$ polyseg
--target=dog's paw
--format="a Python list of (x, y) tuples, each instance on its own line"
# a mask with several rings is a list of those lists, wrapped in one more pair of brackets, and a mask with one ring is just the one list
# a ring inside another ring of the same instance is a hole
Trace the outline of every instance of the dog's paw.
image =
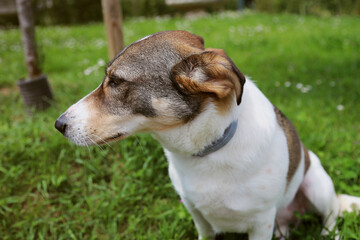
[(337, 195), (339, 203), (340, 211), (340, 216), (342, 216), (343, 212), (357, 212), (357, 214), (360, 210), (360, 197), (358, 197), (342, 194)]

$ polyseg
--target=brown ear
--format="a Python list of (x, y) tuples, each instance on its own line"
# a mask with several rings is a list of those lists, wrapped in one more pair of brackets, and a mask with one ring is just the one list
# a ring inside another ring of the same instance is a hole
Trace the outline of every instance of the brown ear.
[(205, 51), (210, 52), (214, 52), (226, 58), (229, 58), (225, 51), (223, 49), (207, 48), (206, 47)]
[(240, 88), (236, 91), (237, 102), (238, 106), (241, 102), (241, 99), (243, 91), (243, 87), (245, 83), (246, 79), (244, 75), (242, 73), (236, 66), (230, 58), (223, 49), (207, 48), (206, 47), (205, 51), (209, 51), (214, 52), (226, 58), (231, 65), (233, 71), (234, 71), (238, 78), (240, 84)]
[(244, 76), (236, 67), (229, 57), (225, 53), (223, 50), (211, 49), (213, 51), (206, 51), (202, 53), (192, 55), (184, 59), (173, 67), (171, 74), (172, 78), (182, 90), (190, 94), (195, 94), (204, 93), (215, 94), (216, 97), (221, 98), (229, 96), (234, 90), (236, 94), (237, 104), (240, 104), (245, 80)]

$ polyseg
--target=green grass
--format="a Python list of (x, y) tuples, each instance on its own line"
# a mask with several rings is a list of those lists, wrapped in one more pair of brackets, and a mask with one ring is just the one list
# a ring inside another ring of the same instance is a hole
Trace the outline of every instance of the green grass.
[[(140, 135), (110, 146), (82, 148), (70, 143), (55, 130), (54, 121), (68, 107), (93, 89), (102, 81), (104, 68), (101, 59), (107, 61), (105, 31), (102, 23), (83, 26), (37, 28), (37, 37), (43, 61), (43, 71), (48, 75), (55, 97), (55, 102), (52, 108), (31, 117), (27, 116), (15, 82), (26, 75), (19, 30), (0, 31), (0, 235), (1, 239), (196, 239), (196, 232), (191, 219), (172, 187), (167, 172), (167, 163), (160, 146), (147, 135)], [(355, 17), (336, 17), (322, 18), (291, 15), (268, 15), (249, 12), (241, 15), (230, 12), (196, 19), (168, 18), (132, 19), (124, 22), (125, 40), (128, 44), (146, 35), (163, 30), (184, 29), (203, 36), (207, 47), (223, 48), (245, 74), (252, 77), (268, 98), (284, 112), (297, 127), (304, 143), (320, 157), (324, 166), (334, 182), (337, 192), (360, 195), (360, 123), (359, 119), (360, 99), (360, 20)], [(292, 239), (333, 239), (320, 237), (321, 223), (312, 215), (304, 215), (304, 224), (293, 230)], [(343, 239), (360, 239), (360, 218), (353, 214), (347, 214), (339, 222), (340, 233)]]

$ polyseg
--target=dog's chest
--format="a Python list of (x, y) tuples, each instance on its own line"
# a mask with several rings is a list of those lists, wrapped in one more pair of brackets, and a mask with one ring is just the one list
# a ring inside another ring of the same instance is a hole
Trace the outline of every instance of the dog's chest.
[(260, 168), (253, 166), (258, 170), (250, 169), (240, 169), (236, 166), (226, 165), (221, 166), (197, 163), (188, 165), (183, 161), (180, 165), (178, 159), (173, 159), (169, 158), (169, 171), (172, 182), (175, 188), (183, 200), (190, 204), (202, 213), (203, 216), (213, 225), (223, 229), (227, 226), (231, 227), (232, 222), (235, 220), (239, 223), (242, 219), (249, 224), (249, 218), (253, 218), (258, 213), (274, 205), (282, 195), (282, 187), (273, 188), (273, 186), (279, 186), (284, 185), (283, 179), (280, 178), (279, 169), (274, 168), (271, 164), (265, 164)]

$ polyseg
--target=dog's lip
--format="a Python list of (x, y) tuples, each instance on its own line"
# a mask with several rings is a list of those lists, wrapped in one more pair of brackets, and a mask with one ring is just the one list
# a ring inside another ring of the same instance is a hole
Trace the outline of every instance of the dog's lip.
[(125, 138), (123, 137), (127, 134), (125, 133), (118, 133), (110, 137), (105, 139), (105, 142), (110, 142), (114, 141), (119, 140), (122, 138)]

